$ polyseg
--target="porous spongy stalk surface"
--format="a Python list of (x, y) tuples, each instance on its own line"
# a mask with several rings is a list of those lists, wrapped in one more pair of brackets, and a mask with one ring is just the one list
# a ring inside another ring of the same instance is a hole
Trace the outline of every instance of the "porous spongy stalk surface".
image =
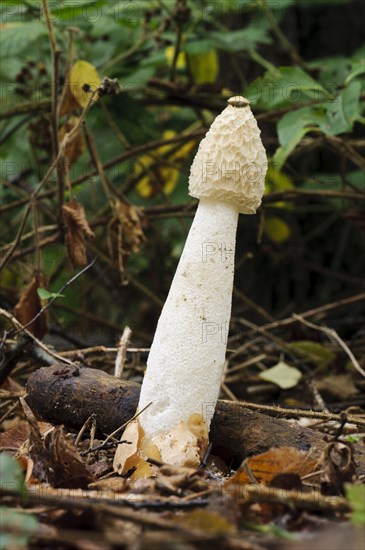
[(234, 268), (234, 257), (238, 212), (234, 206), (209, 199), (201, 199), (167, 298), (160, 317), (147, 363), (147, 368), (141, 390), (139, 410), (152, 403), (139, 417), (141, 425), (147, 436), (153, 438), (156, 434), (174, 429), (182, 421), (187, 423), (192, 415), (201, 414), (208, 427), (216, 405), (219, 392), (225, 358), (228, 330), (231, 311), (231, 302)]
[(259, 128), (249, 106), (239, 107), (229, 105), (214, 121), (205, 137), (201, 142), (197, 153), (192, 164), (189, 181), (189, 194), (195, 198), (209, 197), (234, 204), (239, 212), (247, 214), (254, 214), (261, 203), (262, 196), (264, 192), (264, 182), (267, 169), (267, 160), (265, 150), (261, 141)]

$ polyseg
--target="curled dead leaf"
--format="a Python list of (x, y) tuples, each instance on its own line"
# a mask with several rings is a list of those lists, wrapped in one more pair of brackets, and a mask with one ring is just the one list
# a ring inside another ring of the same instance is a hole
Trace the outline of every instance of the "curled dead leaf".
[(141, 210), (134, 206), (118, 200), (115, 203), (116, 219), (122, 224), (123, 234), (124, 232), (123, 244), (127, 253), (133, 252), (134, 253), (138, 253), (142, 244), (146, 240), (144, 235), (143, 228), (144, 219)]
[(122, 282), (124, 282), (124, 260), (130, 254), (139, 252), (141, 246), (146, 240), (143, 230), (145, 224), (145, 220), (140, 209), (134, 206), (118, 200), (114, 204), (114, 210), (115, 214), (108, 224), (108, 243), (109, 253), (113, 260), (118, 261), (119, 270), (122, 276)]
[[(21, 292), (18, 302), (15, 307), (15, 315), (19, 322), (24, 326), (28, 324), (39, 313), (43, 306), (42, 301), (37, 292), (37, 289), (46, 287), (45, 278), (43, 272), (37, 272), (26, 287)], [(39, 317), (32, 322), (27, 328), (35, 336), (40, 339), (46, 334), (48, 329), (47, 316), (47, 312), (43, 312)]]
[(94, 234), (88, 223), (83, 206), (74, 199), (67, 204), (63, 205), (62, 209), (65, 226), (65, 241), (68, 254), (73, 267), (84, 267), (87, 263), (85, 237), (90, 239), (94, 238)]
[(316, 471), (318, 463), (316, 459), (311, 456), (310, 452), (300, 451), (291, 447), (283, 447), (279, 448), (273, 448), (265, 453), (250, 457), (244, 461), (234, 476), (231, 477), (225, 484), (225, 488), (230, 490), (234, 486), (238, 487), (250, 483), (262, 483), (267, 485), (272, 484), (277, 476), (281, 476), (285, 474), (295, 474), (301, 478)]
[[(84, 146), (84, 142), (80, 128), (76, 133), (68, 143), (67, 143), (64, 154), (69, 163), (70, 166), (74, 164), (79, 158), (83, 152)], [(79, 121), (79, 117), (70, 117), (66, 124), (61, 127), (59, 131), (59, 139), (61, 143), (66, 134), (71, 132), (72, 129), (77, 125)]]

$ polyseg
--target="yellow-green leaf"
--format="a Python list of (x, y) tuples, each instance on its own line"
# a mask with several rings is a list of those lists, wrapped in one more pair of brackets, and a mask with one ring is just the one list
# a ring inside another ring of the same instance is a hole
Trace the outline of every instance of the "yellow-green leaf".
[(189, 54), (188, 57), (190, 71), (193, 78), (195, 84), (212, 83), (216, 82), (217, 77), (219, 72), (219, 62), (217, 54), (215, 50), (212, 50), (206, 53), (196, 54)]
[[(137, 184), (136, 189), (140, 196), (144, 198), (150, 198), (160, 191), (167, 195), (172, 193), (176, 186), (180, 173), (180, 167), (192, 149), (195, 145), (195, 139), (182, 144), (176, 151), (176, 144), (167, 144), (160, 147), (152, 154), (147, 154), (142, 156), (136, 161), (134, 172), (137, 177), (141, 175), (141, 178)], [(163, 139), (170, 139), (177, 133), (171, 130), (168, 130), (163, 133)]]
[(303, 340), (289, 343), (288, 347), (294, 351), (300, 354), (305, 358), (316, 364), (324, 366), (332, 362), (335, 356), (334, 352), (330, 349), (321, 344), (316, 342)]
[[(83, 60), (79, 60), (71, 67), (68, 84), (71, 93), (76, 100), (80, 107), (85, 108), (89, 102), (91, 93), (100, 85), (100, 78), (97, 71), (93, 65)], [(96, 95), (93, 100), (94, 102), (96, 99)]]
[[(170, 66), (172, 65), (175, 54), (175, 46), (172, 45), (165, 48), (165, 55), (168, 65)], [(185, 53), (181, 51), (178, 54), (176, 64), (176, 68), (180, 70), (181, 70), (185, 69), (186, 65), (186, 60)]]
[(278, 386), (282, 389), (288, 389), (296, 386), (302, 377), (302, 373), (296, 368), (288, 365), (283, 361), (279, 361), (275, 366), (264, 371), (259, 374), (259, 378), (268, 382), (270, 382)]
[(270, 217), (265, 219), (264, 226), (264, 231), (266, 235), (270, 238), (270, 240), (276, 243), (283, 243), (289, 239), (291, 235), (291, 230), (289, 225), (283, 220), (279, 218), (275, 217)]

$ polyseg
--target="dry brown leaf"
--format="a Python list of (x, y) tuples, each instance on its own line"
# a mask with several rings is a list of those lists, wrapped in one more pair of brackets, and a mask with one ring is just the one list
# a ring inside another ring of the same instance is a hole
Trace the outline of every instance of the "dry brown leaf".
[[(14, 313), (19, 322), (24, 326), (28, 324), (40, 311), (42, 308), (42, 301), (37, 292), (37, 288), (44, 288), (46, 285), (44, 274), (42, 272), (38, 272), (33, 277), (28, 285), (23, 290), (20, 295), (18, 302), (15, 307)], [(39, 339), (42, 339), (47, 332), (48, 328), (47, 317), (47, 312), (44, 312), (26, 328)]]
[(121, 201), (117, 200), (115, 204), (116, 219), (121, 223), (123, 235), (123, 251), (128, 254), (131, 252), (138, 253), (142, 244), (146, 241), (142, 226), (144, 221), (140, 209), (134, 206)]
[(117, 200), (114, 204), (115, 215), (110, 221), (108, 225), (108, 243), (109, 253), (113, 260), (117, 261), (121, 277), (122, 284), (125, 282), (124, 275), (124, 261), (127, 256), (132, 253), (138, 253), (142, 244), (146, 239), (143, 231), (144, 219), (141, 210), (124, 202)]
[(32, 475), (41, 482), (45, 482), (58, 487), (79, 487), (84, 488), (95, 479), (88, 469), (86, 464), (83, 460), (69, 435), (65, 434), (63, 426), (58, 426), (49, 430), (43, 435), (41, 428), (41, 423), (38, 422), (25, 399), (21, 398), (20, 399), (30, 429), (29, 440), (29, 457), (33, 462)]
[[(13, 452), (18, 451), (21, 446), (25, 443), (29, 436), (29, 426), (27, 422), (21, 421), (17, 426), (4, 432), (5, 433), (0, 433), (0, 451), (6, 451), (10, 453)], [(51, 424), (43, 422), (39, 422), (39, 428), (42, 435), (49, 430), (52, 426)]]
[(79, 108), (79, 104), (74, 96), (71, 91), (71, 88), (69, 84), (70, 78), (69, 74), (68, 74), (65, 81), (64, 88), (62, 93), (59, 111), (59, 115), (62, 116), (71, 112)]
[(84, 267), (87, 263), (85, 237), (90, 239), (94, 238), (94, 234), (90, 227), (86, 218), (83, 206), (74, 199), (73, 199), (67, 204), (63, 205), (63, 215), (65, 226), (65, 241), (68, 254), (73, 267)]
[[(71, 140), (67, 143), (64, 154), (70, 165), (71, 166), (77, 161), (83, 152), (84, 147), (84, 143), (82, 134), (80, 128), (78, 130)], [(79, 117), (70, 117), (66, 124), (60, 128), (59, 133), (59, 139), (61, 143), (66, 134), (71, 132), (79, 122)]]
[(86, 487), (90, 482), (94, 481), (94, 477), (88, 469), (75, 446), (70, 436), (65, 433), (63, 426), (59, 426), (47, 434), (44, 440), (44, 447), (47, 452), (54, 474), (54, 484), (58, 487)]
[(301, 478), (301, 477), (316, 471), (318, 461), (311, 456), (309, 452), (301, 451), (291, 447), (282, 447), (280, 448), (273, 448), (265, 453), (251, 457), (244, 461), (235, 475), (230, 478), (225, 484), (225, 488), (231, 488), (232, 485), (237, 486), (257, 482), (269, 485), (279, 476), (286, 474), (295, 474)]

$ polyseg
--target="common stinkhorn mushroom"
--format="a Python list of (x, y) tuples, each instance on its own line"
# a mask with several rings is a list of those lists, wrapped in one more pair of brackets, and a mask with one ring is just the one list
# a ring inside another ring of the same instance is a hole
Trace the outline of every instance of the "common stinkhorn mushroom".
[(149, 474), (148, 457), (179, 466), (198, 466), (208, 445), (209, 428), (218, 397), (224, 366), (231, 309), (234, 269), (234, 257), (236, 234), (239, 213), (254, 214), (261, 203), (267, 166), (267, 161), (258, 126), (249, 106), (249, 101), (242, 97), (234, 97), (228, 100), (228, 106), (214, 121), (200, 145), (191, 167), (189, 182), (189, 194), (200, 200), (189, 234), (157, 326), (147, 363), (147, 368), (142, 385), (138, 409), (142, 413), (126, 427), (122, 439), (132, 443), (119, 445), (114, 460), (114, 468), (121, 473), (135, 467), (140, 476)]

